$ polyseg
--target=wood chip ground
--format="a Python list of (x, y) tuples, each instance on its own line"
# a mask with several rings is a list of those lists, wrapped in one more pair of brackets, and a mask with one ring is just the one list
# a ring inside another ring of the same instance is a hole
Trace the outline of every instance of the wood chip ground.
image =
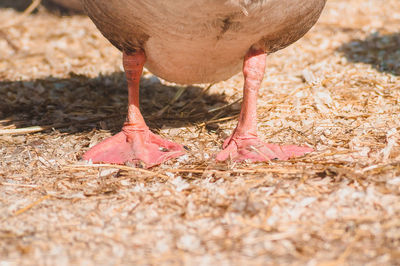
[(120, 53), (103, 38), (87, 17), (46, 9), (42, 5), (16, 25), (5, 27), (20, 16), (29, 3), (4, 0), (0, 5), (0, 265), (346, 265), (400, 265), (400, 5), (398, 0), (329, 0), (318, 24), (299, 42), (269, 57), (259, 101), (259, 126), (261, 138), (271, 142), (309, 145), (317, 151), (303, 157), (286, 162), (276, 161), (255, 164), (215, 163), (213, 157), (232, 130), (240, 107), (242, 74), (217, 84), (183, 87), (161, 81), (146, 70), (143, 76), (141, 94), (142, 110), (152, 130), (190, 148), (186, 156), (147, 170), (130, 166), (86, 165), (79, 158), (91, 146), (120, 130), (126, 111), (127, 97)]

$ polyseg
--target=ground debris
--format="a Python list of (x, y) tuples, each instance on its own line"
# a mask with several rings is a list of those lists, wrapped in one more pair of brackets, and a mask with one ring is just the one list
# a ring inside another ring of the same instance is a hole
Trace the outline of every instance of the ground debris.
[[(292, 264), (297, 265), (398, 265), (400, 258), (400, 73), (399, 32), (400, 6), (397, 0), (349, 0), (329, 1), (319, 23), (299, 42), (269, 57), (258, 109), (260, 135), (269, 142), (311, 145), (317, 152), (286, 162), (276, 161), (260, 164), (217, 163), (212, 159), (234, 127), (241, 100), (242, 74), (217, 84), (183, 87), (164, 82), (145, 70), (142, 80), (141, 100), (143, 112), (152, 130), (187, 147), (187, 154), (181, 158), (150, 169), (83, 162), (80, 157), (88, 148), (119, 130), (125, 118), (127, 94), (120, 53), (106, 41), (84, 15), (62, 16), (41, 8), (12, 27), (1, 29), (0, 40), (0, 184), (0, 257), (2, 263), (25, 265), (115, 264), (152, 265), (166, 264), (237, 265), (253, 264), (268, 265)], [(22, 13), (11, 8), (0, 8), (0, 22), (12, 21)]]

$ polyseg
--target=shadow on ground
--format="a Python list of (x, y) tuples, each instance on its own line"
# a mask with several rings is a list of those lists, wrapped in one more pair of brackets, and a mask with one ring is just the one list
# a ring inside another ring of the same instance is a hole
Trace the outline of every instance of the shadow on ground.
[[(0, 126), (5, 127), (13, 125), (18, 127), (41, 126), (51, 126), (58, 129), (62, 132), (71, 133), (92, 131), (95, 127), (110, 130), (114, 133), (119, 131), (125, 119), (127, 107), (127, 94), (126, 83), (123, 72), (106, 75), (102, 75), (95, 78), (89, 78), (85, 76), (71, 74), (70, 78), (62, 79), (51, 77), (30, 81), (0, 81), (0, 95), (4, 96), (0, 104)], [(167, 106), (178, 92), (179, 87), (162, 85), (156, 77), (152, 76), (148, 78), (142, 78), (140, 95), (141, 109), (148, 124), (151, 129), (181, 127), (196, 123), (206, 121), (212, 118), (223, 118), (237, 113), (237, 111), (227, 108), (218, 113), (207, 112), (210, 108), (226, 104), (224, 94), (217, 94), (203, 93), (204, 89), (196, 86), (188, 86), (177, 102), (169, 106), (168, 110), (161, 115), (157, 113)]]
[[(51, 77), (36, 80), (14, 81), (0, 80), (0, 94), (3, 98), (0, 102), (0, 128), (11, 128), (15, 126), (19, 128), (34, 126), (48, 126), (53, 127), (65, 133), (87, 132), (95, 128), (107, 129), (114, 133), (119, 131), (125, 119), (127, 107), (127, 92), (124, 74), (120, 72), (107, 75), (101, 75), (95, 78), (72, 74), (67, 78), (63, 79)], [(168, 105), (180, 89), (179, 87), (162, 85), (153, 75), (151, 78), (142, 78), (141, 85), (141, 109), (148, 124), (152, 129), (167, 127), (171, 128), (186, 126), (190, 124), (231, 116), (239, 112), (228, 108), (214, 113), (207, 112), (210, 108), (226, 104), (225, 95), (217, 94), (203, 93), (203, 88), (189, 85), (176, 103)], [(18, 11), (23, 11), (33, 2), (29, 0), (0, 0), (0, 8), (12, 8)], [(40, 8), (34, 12), (41, 12), (42, 6), (54, 13), (62, 15), (74, 14), (54, 4), (49, 0), (42, 0)], [(167, 105), (169, 109), (161, 115), (155, 115)]]
[(384, 72), (399, 76), (400, 74), (400, 33), (386, 35), (382, 35), (378, 32), (372, 34), (363, 40), (355, 39), (350, 42), (343, 45), (337, 50), (344, 54), (349, 61), (357, 63), (363, 63), (370, 64), (374, 68), (381, 72)]
[[(50, 0), (42, 0), (39, 9), (43, 7), (47, 10), (55, 14), (62, 15), (82, 14), (82, 11), (71, 9), (66, 8), (59, 5), (55, 3)], [(17, 11), (21, 12), (25, 10), (32, 2), (31, 0), (0, 0), (0, 8), (11, 8), (16, 10)], [(37, 12), (37, 10), (33, 12)]]

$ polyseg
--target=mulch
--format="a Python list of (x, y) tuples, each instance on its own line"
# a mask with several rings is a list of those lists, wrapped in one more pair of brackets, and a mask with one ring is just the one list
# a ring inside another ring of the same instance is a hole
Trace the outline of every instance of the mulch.
[(220, 83), (185, 86), (164, 82), (145, 69), (141, 84), (141, 107), (151, 129), (169, 139), (186, 145), (190, 151), (184, 156), (148, 170), (127, 165), (88, 164), (80, 160), (82, 154), (93, 145), (119, 131), (125, 118), (127, 94), (120, 53), (104, 39), (87, 17), (38, 3), (34, 12), (22, 13), (30, 4), (23, 1), (4, 1), (0, 5), (0, 174), (0, 261), (5, 265), (55, 265), (83, 264), (94, 265), (137, 264), (266, 265), (287, 264), (328, 265), (397, 265), (400, 260), (400, 69), (400, 6), (397, 0), (330, 0), (317, 25), (301, 40), (286, 49), (269, 56), (258, 107), (260, 137), (274, 143), (294, 143), (313, 147), (316, 151), (301, 158), (263, 163), (216, 163), (213, 158), (235, 126), (241, 100), (242, 73)]

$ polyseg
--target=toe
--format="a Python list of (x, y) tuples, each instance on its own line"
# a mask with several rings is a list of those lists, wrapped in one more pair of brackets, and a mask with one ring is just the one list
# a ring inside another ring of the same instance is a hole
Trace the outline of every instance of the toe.
[[(274, 159), (276, 157), (273, 153), (272, 155), (270, 149), (265, 149), (265, 147), (259, 147), (259, 148), (252, 146), (246, 148), (246, 150), (242, 150), (239, 152), (240, 156), (235, 160), (238, 161), (242, 161), (247, 160), (252, 162), (256, 162), (269, 161), (270, 159)], [(247, 149), (250, 148), (251, 150)]]
[(108, 163), (123, 164), (127, 160), (128, 160), (131, 154), (129, 154), (130, 148), (130, 144), (126, 141), (126, 137), (124, 133), (120, 132), (120, 133), (106, 139), (98, 144), (94, 146), (89, 150), (82, 156), (83, 159), (88, 161), (90, 160), (94, 163)]
[(161, 151), (165, 152), (172, 151), (170, 152), (182, 151), (183, 153), (184, 149), (183, 146), (177, 143), (163, 139), (163, 138), (151, 132), (150, 131), (149, 139), (150, 137), (150, 142), (158, 145)]
[(148, 152), (144, 155), (140, 157), (140, 160), (144, 162), (146, 168), (149, 168), (162, 163), (170, 159), (176, 158), (180, 156), (185, 154), (183, 151), (179, 150), (166, 152), (158, 150), (148, 150)]
[(305, 154), (313, 151), (313, 149), (308, 147), (302, 147), (294, 145), (286, 145), (282, 146), (275, 144), (271, 144), (265, 143), (256, 138), (246, 139), (236, 139), (232, 142), (232, 138), (229, 138), (230, 143), (220, 152), (218, 154), (215, 158), (219, 161), (224, 161), (228, 159), (231, 159), (238, 162), (247, 160), (253, 162), (263, 162), (268, 161), (274, 159), (287, 160), (294, 157), (302, 156)]
[(282, 146), (281, 149), (283, 151), (284, 155), (287, 159), (302, 156), (306, 154), (314, 151), (312, 148), (308, 147), (304, 147), (293, 145), (284, 145), (286, 146)]
[(232, 144), (232, 143), (227, 146), (221, 151), (217, 154), (216, 159), (218, 161), (224, 161), (228, 159), (237, 157), (237, 149), (235, 145), (235, 144)]

